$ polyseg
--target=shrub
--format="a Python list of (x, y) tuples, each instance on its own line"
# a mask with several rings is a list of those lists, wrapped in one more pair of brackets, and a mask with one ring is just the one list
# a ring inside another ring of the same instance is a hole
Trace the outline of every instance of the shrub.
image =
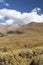
[(26, 52), (27, 53), (22, 52), (18, 54), (20, 55), (18, 56), (20, 56), (24, 58), (27, 57), (25, 58), (30, 58), (31, 59), (33, 55), (33, 54)]
[(31, 63), (29, 64), (32, 65), (43, 65), (43, 55), (40, 55), (36, 56), (33, 58)]
[(21, 31), (16, 31), (15, 33), (20, 34), (24, 33)]
[(5, 46), (3, 49), (3, 52), (7, 52), (7, 48)]
[(4, 34), (0, 33), (0, 37), (3, 37), (3, 35)]
[(39, 65), (38, 61), (31, 60), (33, 61), (29, 64), (32, 65)]
[(13, 34), (15, 32), (13, 31), (8, 31), (7, 34)]

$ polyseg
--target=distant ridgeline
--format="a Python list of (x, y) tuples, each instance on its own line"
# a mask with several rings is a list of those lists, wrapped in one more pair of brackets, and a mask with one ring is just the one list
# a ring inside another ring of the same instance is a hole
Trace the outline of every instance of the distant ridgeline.
[(8, 34), (15, 34), (13, 33), (22, 34), (24, 31), (25, 30), (29, 29), (27, 30), (32, 29), (40, 29), (40, 27), (43, 31), (43, 23), (40, 23), (32, 22), (30, 23), (29, 23), (25, 25), (19, 25), (17, 24), (13, 25), (15, 24), (9, 25), (4, 25), (0, 24), (0, 37), (7, 33)]

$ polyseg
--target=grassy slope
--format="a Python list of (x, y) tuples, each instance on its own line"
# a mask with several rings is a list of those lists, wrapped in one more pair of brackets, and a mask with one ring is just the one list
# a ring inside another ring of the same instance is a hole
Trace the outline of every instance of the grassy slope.
[[(6, 61), (5, 62), (6, 62), (6, 65), (30, 65), (31, 62), (33, 61), (33, 59), (37, 60), (37, 63), (39, 59), (39, 65), (43, 65), (42, 63), (43, 62), (42, 60), (43, 60), (43, 29), (42, 28), (36, 29), (34, 27), (33, 29), (26, 30), (26, 32), (22, 34), (17, 34), (15, 33), (15, 34), (7, 34), (7, 36), (4, 36), (4, 37), (0, 37), (0, 58), (2, 58), (3, 59), (4, 58)], [(30, 59), (30, 58), (27, 58), (26, 54), (28, 53), (28, 56), (29, 54), (33, 54), (34, 51), (37, 57), (37, 58), (35, 56)], [(7, 52), (3, 52), (3, 48), (5, 48), (6, 46)], [(3, 65), (5, 64), (3, 62), (0, 62), (0, 65), (2, 64)], [(18, 55), (21, 54), (21, 56)], [(8, 62), (10, 62), (9, 64)], [(24, 55), (23, 55), (24, 52)], [(41, 57), (41, 60), (40, 60)], [(42, 53), (41, 53), (42, 52)], [(22, 54), (21, 53), (22, 53)], [(37, 60), (38, 59), (38, 60)], [(41, 64), (40, 64), (41, 63)]]
[(33, 30), (29, 30), (22, 34), (9, 34), (7, 35), (8, 36), (0, 37), (0, 48), (7, 47), (8, 49), (12, 49), (9, 51), (16, 49), (27, 48), (31, 48), (39, 46), (43, 46), (43, 30), (39, 29), (41, 30), (37, 30), (31, 29)]

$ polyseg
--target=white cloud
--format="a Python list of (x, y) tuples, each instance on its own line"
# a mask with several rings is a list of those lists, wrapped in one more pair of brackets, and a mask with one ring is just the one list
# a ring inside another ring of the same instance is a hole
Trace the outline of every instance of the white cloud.
[(7, 19), (6, 24), (9, 25), (13, 24), (14, 20), (8, 20)]
[(0, 19), (3, 19), (4, 16), (0, 15)]
[(10, 18), (6, 21), (4, 22), (9, 25), (14, 23), (17, 24), (26, 24), (32, 22), (43, 22), (43, 14), (40, 15), (36, 12), (38, 12), (42, 9), (38, 8), (36, 8), (31, 11), (32, 12), (26, 13), (27, 12), (23, 13), (19, 12), (19, 11), (8, 9), (1, 9), (0, 11), (0, 15), (6, 17), (6, 16)]
[(38, 12), (42, 9), (40, 8), (36, 8), (31, 11), (33, 12)]
[(7, 3), (4, 4), (7, 6), (9, 6), (9, 4)]

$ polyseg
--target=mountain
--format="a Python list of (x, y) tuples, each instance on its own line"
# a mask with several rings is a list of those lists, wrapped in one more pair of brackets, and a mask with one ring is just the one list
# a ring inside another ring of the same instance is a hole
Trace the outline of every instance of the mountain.
[(38, 28), (36, 29), (43, 28), (43, 23), (41, 23), (31, 22), (31, 23), (24, 25), (23, 26), (24, 29), (27, 29), (36, 28), (34, 29)]
[(43, 29), (43, 23), (40, 23), (32, 22), (30, 23), (29, 23), (25, 25), (12, 24), (13, 25), (6, 25), (0, 24), (0, 33), (6, 33), (10, 31), (18, 31), (16, 30), (22, 31), (34, 29)]
[(32, 22), (23, 26), (26, 27), (24, 26), (29, 27), (27, 26), (31, 27), (43, 27), (43, 23), (40, 23)]

